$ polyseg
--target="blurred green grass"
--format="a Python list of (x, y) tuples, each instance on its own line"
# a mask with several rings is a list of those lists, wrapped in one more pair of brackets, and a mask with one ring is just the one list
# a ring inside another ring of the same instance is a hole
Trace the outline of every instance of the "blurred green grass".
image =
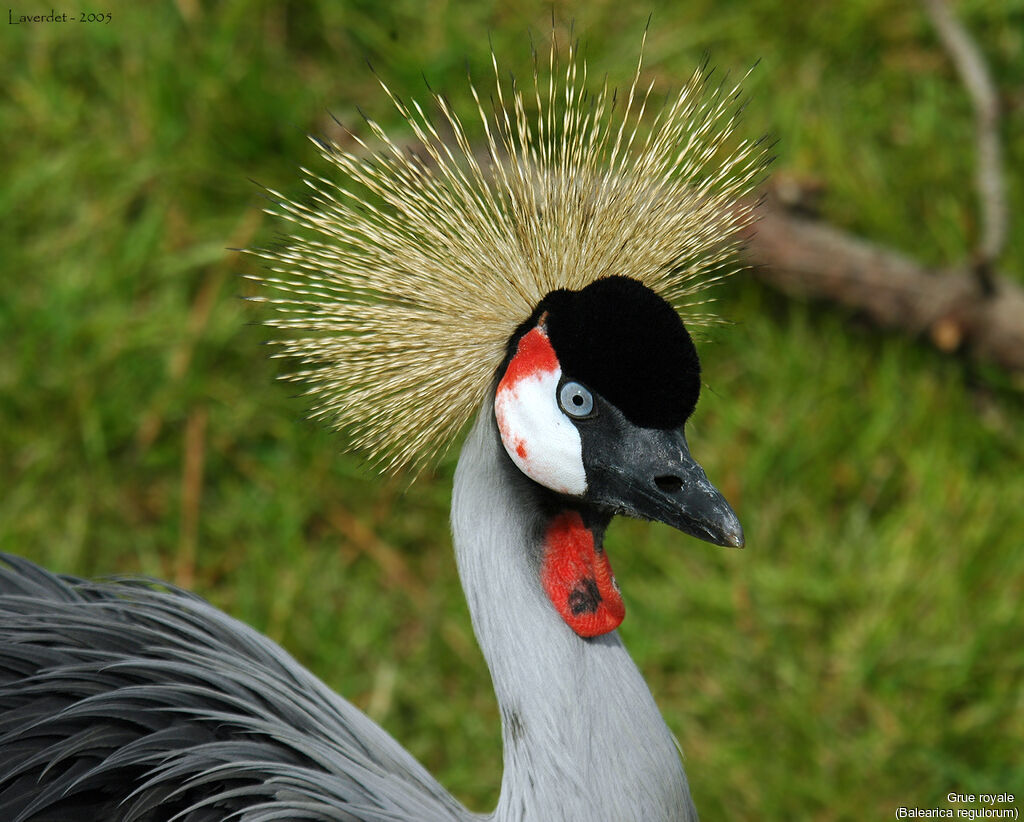
[[(499, 726), (485, 667), (473, 639), (450, 552), (446, 510), (454, 456), (416, 484), (369, 474), (337, 436), (303, 420), (304, 405), (273, 379), (284, 366), (269, 359), (240, 274), (255, 264), (224, 249), (271, 242), (277, 228), (262, 217), (258, 183), (300, 195), (297, 166), (318, 163), (305, 135), (332, 131), (330, 115), (357, 126), (360, 108), (386, 124), (395, 122), (367, 62), (403, 96), (425, 96), (424, 80), (466, 105), (465, 71), (487, 78), (490, 40), (504, 65), (525, 77), (530, 71), (529, 31), (541, 41), (551, 32), (551, 2), (180, 3), (108, 4), (112, 23), (6, 26), (0, 55), (0, 548), (76, 574), (141, 573), (178, 580), (278, 640), (339, 691), (366, 709), (473, 808), (491, 808), (500, 779)], [(1019, 604), (1024, 594), (1024, 401), (1003, 379), (823, 307), (782, 301), (742, 274), (721, 290), (718, 311), (731, 321), (702, 348), (707, 388), (692, 425), (693, 452), (736, 506), (749, 536), (745, 553), (715, 549), (656, 526), (621, 521), (611, 530), (609, 546), (630, 612), (622, 632), (684, 748), (696, 801), (705, 819), (862, 820), (889, 817), (897, 805), (944, 807), (947, 792), (1024, 791), (1024, 631)], [(744, 134), (779, 136), (777, 171), (825, 180), (828, 219), (933, 264), (963, 260), (975, 234), (971, 104), (917, 6), (870, 0), (798, 8), (781, 0), (657, 2), (639, 12), (602, 0), (581, 8), (552, 4), (560, 37), (573, 19), (594, 76), (629, 77), (648, 12), (653, 14), (645, 60), (660, 89), (676, 88), (705, 53), (734, 76), (762, 60), (749, 79)], [(957, 9), (986, 52), (1008, 107), (1005, 126), (1014, 224), (1002, 270), (1024, 280), (1024, 2), (964, 0)]]

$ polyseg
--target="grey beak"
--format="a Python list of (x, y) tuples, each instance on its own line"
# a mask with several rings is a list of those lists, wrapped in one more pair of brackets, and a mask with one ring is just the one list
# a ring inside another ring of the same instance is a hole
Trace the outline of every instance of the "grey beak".
[(718, 545), (743, 548), (744, 534), (738, 518), (724, 497), (709, 481), (700, 465), (692, 458), (682, 429), (671, 430), (649, 429), (629, 426), (620, 431), (615, 446), (603, 455), (593, 454), (588, 464), (589, 497), (619, 513), (638, 518), (663, 522), (685, 533)]

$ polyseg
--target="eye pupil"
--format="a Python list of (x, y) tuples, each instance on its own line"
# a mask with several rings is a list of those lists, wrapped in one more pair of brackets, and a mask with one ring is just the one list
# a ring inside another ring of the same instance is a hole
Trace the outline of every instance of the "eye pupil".
[(581, 384), (573, 382), (566, 382), (559, 391), (559, 401), (562, 408), (569, 416), (580, 418), (589, 416), (594, 411), (594, 402), (592, 394)]

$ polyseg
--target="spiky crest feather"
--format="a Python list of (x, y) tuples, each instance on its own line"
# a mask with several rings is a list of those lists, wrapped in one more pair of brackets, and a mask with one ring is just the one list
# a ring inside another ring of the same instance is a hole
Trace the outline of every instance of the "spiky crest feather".
[[(482, 400), (513, 331), (548, 292), (558, 288), (578, 289), (603, 276), (617, 274), (637, 279), (680, 307), (694, 307), (693, 295), (728, 272), (737, 230), (752, 220), (751, 209), (741, 202), (765, 162), (761, 140), (729, 145), (739, 111), (739, 86), (711, 88), (705, 65), (651, 118), (646, 115), (654, 83), (641, 87), (643, 47), (624, 104), (605, 80), (596, 96), (587, 96), (587, 65), (570, 45), (563, 75), (553, 38), (545, 78), (536, 58), (531, 90), (503, 80), (493, 51), (494, 88), (490, 116), (471, 80), (470, 86), (485, 137), (489, 163), (486, 171), (476, 157), (465, 127), (447, 99), (430, 92), (450, 138), (445, 140), (418, 102), (404, 103), (382, 80), (380, 84), (416, 138), (412, 149), (399, 144), (374, 120), (366, 120), (378, 151), (356, 136), (356, 152), (314, 139), (323, 157), (341, 172), (341, 179), (328, 179), (302, 169), (313, 197), (306, 203), (269, 191), (276, 204), (267, 211), (298, 226), (282, 247), (252, 251), (268, 263), (269, 274), (254, 277), (275, 292), (262, 298), (279, 312), (267, 324), (286, 332), (279, 354), (296, 358), (305, 366), (285, 379), (307, 383), (316, 403), (313, 414), (353, 431), (355, 446), (387, 470), (422, 467), (442, 452)], [(706, 315), (685, 314), (688, 326), (707, 324)]]

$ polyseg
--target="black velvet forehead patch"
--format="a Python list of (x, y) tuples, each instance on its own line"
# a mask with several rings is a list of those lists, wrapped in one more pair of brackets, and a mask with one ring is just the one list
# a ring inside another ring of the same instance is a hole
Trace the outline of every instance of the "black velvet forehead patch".
[(635, 280), (619, 275), (598, 280), (579, 291), (555, 290), (543, 298), (531, 317), (521, 328), (525, 332), (543, 317), (548, 335), (566, 377), (579, 381), (612, 402), (633, 423), (642, 427), (668, 429), (680, 427), (694, 410), (700, 391), (700, 365), (695, 347), (678, 314), (672, 306), (653, 291)]

